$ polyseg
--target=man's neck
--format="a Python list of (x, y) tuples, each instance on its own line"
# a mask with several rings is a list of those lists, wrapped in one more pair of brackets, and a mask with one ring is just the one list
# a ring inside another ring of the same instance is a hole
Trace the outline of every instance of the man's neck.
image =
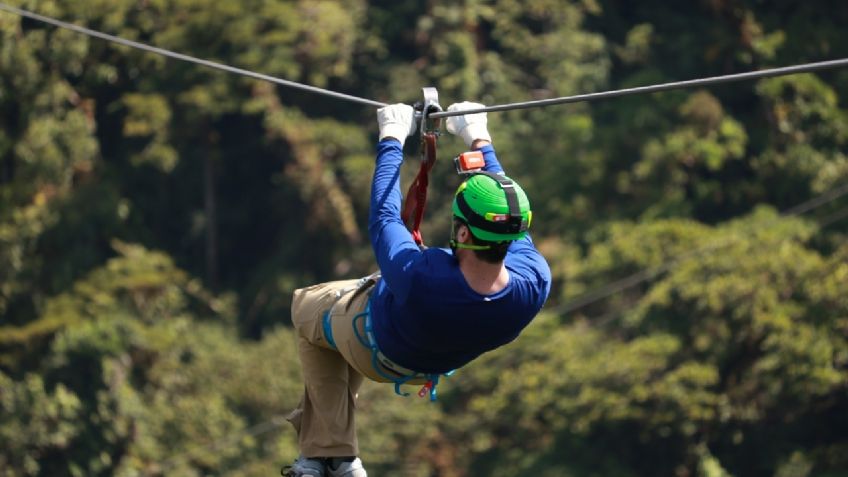
[(509, 274), (505, 267), (503, 262), (495, 263), (490, 263), (477, 258), (471, 250), (458, 249), (456, 254), (459, 263), (460, 269), (466, 281), (471, 288), (478, 293), (485, 295), (493, 294), (502, 290), (509, 283)]

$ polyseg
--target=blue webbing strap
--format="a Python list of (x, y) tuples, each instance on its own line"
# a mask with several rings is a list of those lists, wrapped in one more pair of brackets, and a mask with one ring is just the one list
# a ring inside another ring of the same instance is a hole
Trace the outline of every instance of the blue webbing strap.
[[(439, 381), (440, 374), (420, 373), (414, 373), (403, 376), (392, 376), (384, 372), (379, 362), (378, 356), (379, 350), (377, 346), (370, 317), (370, 298), (365, 308), (362, 312), (354, 316), (352, 325), (355, 335), (362, 345), (370, 349), (372, 357), (372, 366), (377, 373), (382, 377), (395, 384), (395, 393), (404, 397), (409, 396), (409, 393), (402, 392), (400, 386), (413, 379), (420, 377), (426, 378), (428, 382), (425, 388), (429, 388), (429, 393), (430, 401), (436, 401), (437, 397), (436, 387)], [(365, 320), (364, 328), (365, 336), (363, 336), (359, 333), (357, 322), (361, 319)], [(448, 376), (453, 375), (455, 369), (443, 375)]]
[(332, 307), (323, 314), (323, 320), (322, 318), (324, 335), (327, 342), (332, 348), (338, 350), (334, 340), (332, 332), (331, 319), (331, 313)]
[[(354, 333), (361, 344), (371, 350), (372, 362), (373, 369), (382, 377), (395, 384), (395, 393), (402, 396), (410, 395), (401, 391), (400, 386), (405, 383), (414, 378), (416, 374), (398, 377), (392, 376), (384, 372), (379, 364), (377, 357), (379, 351), (376, 345), (370, 320), (370, 306), (371, 302), (369, 298), (364, 311), (354, 316), (352, 324)], [(364, 328), (366, 336), (362, 336), (359, 332), (357, 323), (360, 319), (365, 319), (365, 323)]]

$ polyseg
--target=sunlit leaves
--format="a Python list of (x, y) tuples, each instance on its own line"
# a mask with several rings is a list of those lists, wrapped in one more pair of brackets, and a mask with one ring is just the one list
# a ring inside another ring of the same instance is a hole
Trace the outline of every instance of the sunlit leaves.
[(60, 385), (51, 390), (45, 386), (43, 379), (35, 374), (27, 375), (23, 380), (15, 381), (0, 372), (0, 439), (4, 443), (0, 452), (0, 475), (11, 477), (43, 475), (45, 465), (44, 458), (68, 448), (79, 429), (79, 418), (81, 403), (78, 397), (65, 386)]
[(660, 196), (648, 211), (648, 215), (668, 213), (667, 211), (685, 211), (688, 204), (709, 201), (721, 200), (722, 191), (720, 182), (708, 180), (709, 176), (728, 167), (728, 162), (741, 159), (746, 151), (747, 135), (741, 124), (726, 115), (717, 99), (708, 93), (701, 91), (692, 94), (680, 107), (679, 114), (682, 125), (661, 138), (649, 140), (642, 149), (641, 160), (633, 166), (634, 186), (651, 188)]

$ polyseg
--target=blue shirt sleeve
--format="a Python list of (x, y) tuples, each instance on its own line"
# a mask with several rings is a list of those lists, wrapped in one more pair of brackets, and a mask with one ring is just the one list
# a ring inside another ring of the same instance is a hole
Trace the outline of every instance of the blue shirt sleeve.
[(376, 260), (383, 278), (396, 300), (402, 303), (406, 301), (411, 287), (413, 271), (424, 257), (401, 218), (401, 210), (402, 196), (400, 188), (400, 168), (403, 160), (402, 145), (396, 139), (385, 139), (378, 144), (376, 164), (372, 184), (369, 219), (369, 233)]
[(483, 153), (485, 164), (483, 170), (487, 172), (500, 173), (504, 173), (503, 169), (496, 156), (495, 151), (492, 145), (489, 144), (477, 149)]

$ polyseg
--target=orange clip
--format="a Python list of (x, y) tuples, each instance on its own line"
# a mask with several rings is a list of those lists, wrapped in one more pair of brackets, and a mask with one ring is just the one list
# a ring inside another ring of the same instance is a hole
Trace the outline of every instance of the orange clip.
[(428, 380), (424, 386), (422, 387), (418, 393), (418, 396), (422, 398), (426, 396), (432, 387), (433, 383), (432, 380)]
[(478, 151), (469, 151), (461, 154), (454, 159), (457, 171), (459, 174), (473, 172), (482, 169), (485, 165), (485, 161), (482, 152)]

